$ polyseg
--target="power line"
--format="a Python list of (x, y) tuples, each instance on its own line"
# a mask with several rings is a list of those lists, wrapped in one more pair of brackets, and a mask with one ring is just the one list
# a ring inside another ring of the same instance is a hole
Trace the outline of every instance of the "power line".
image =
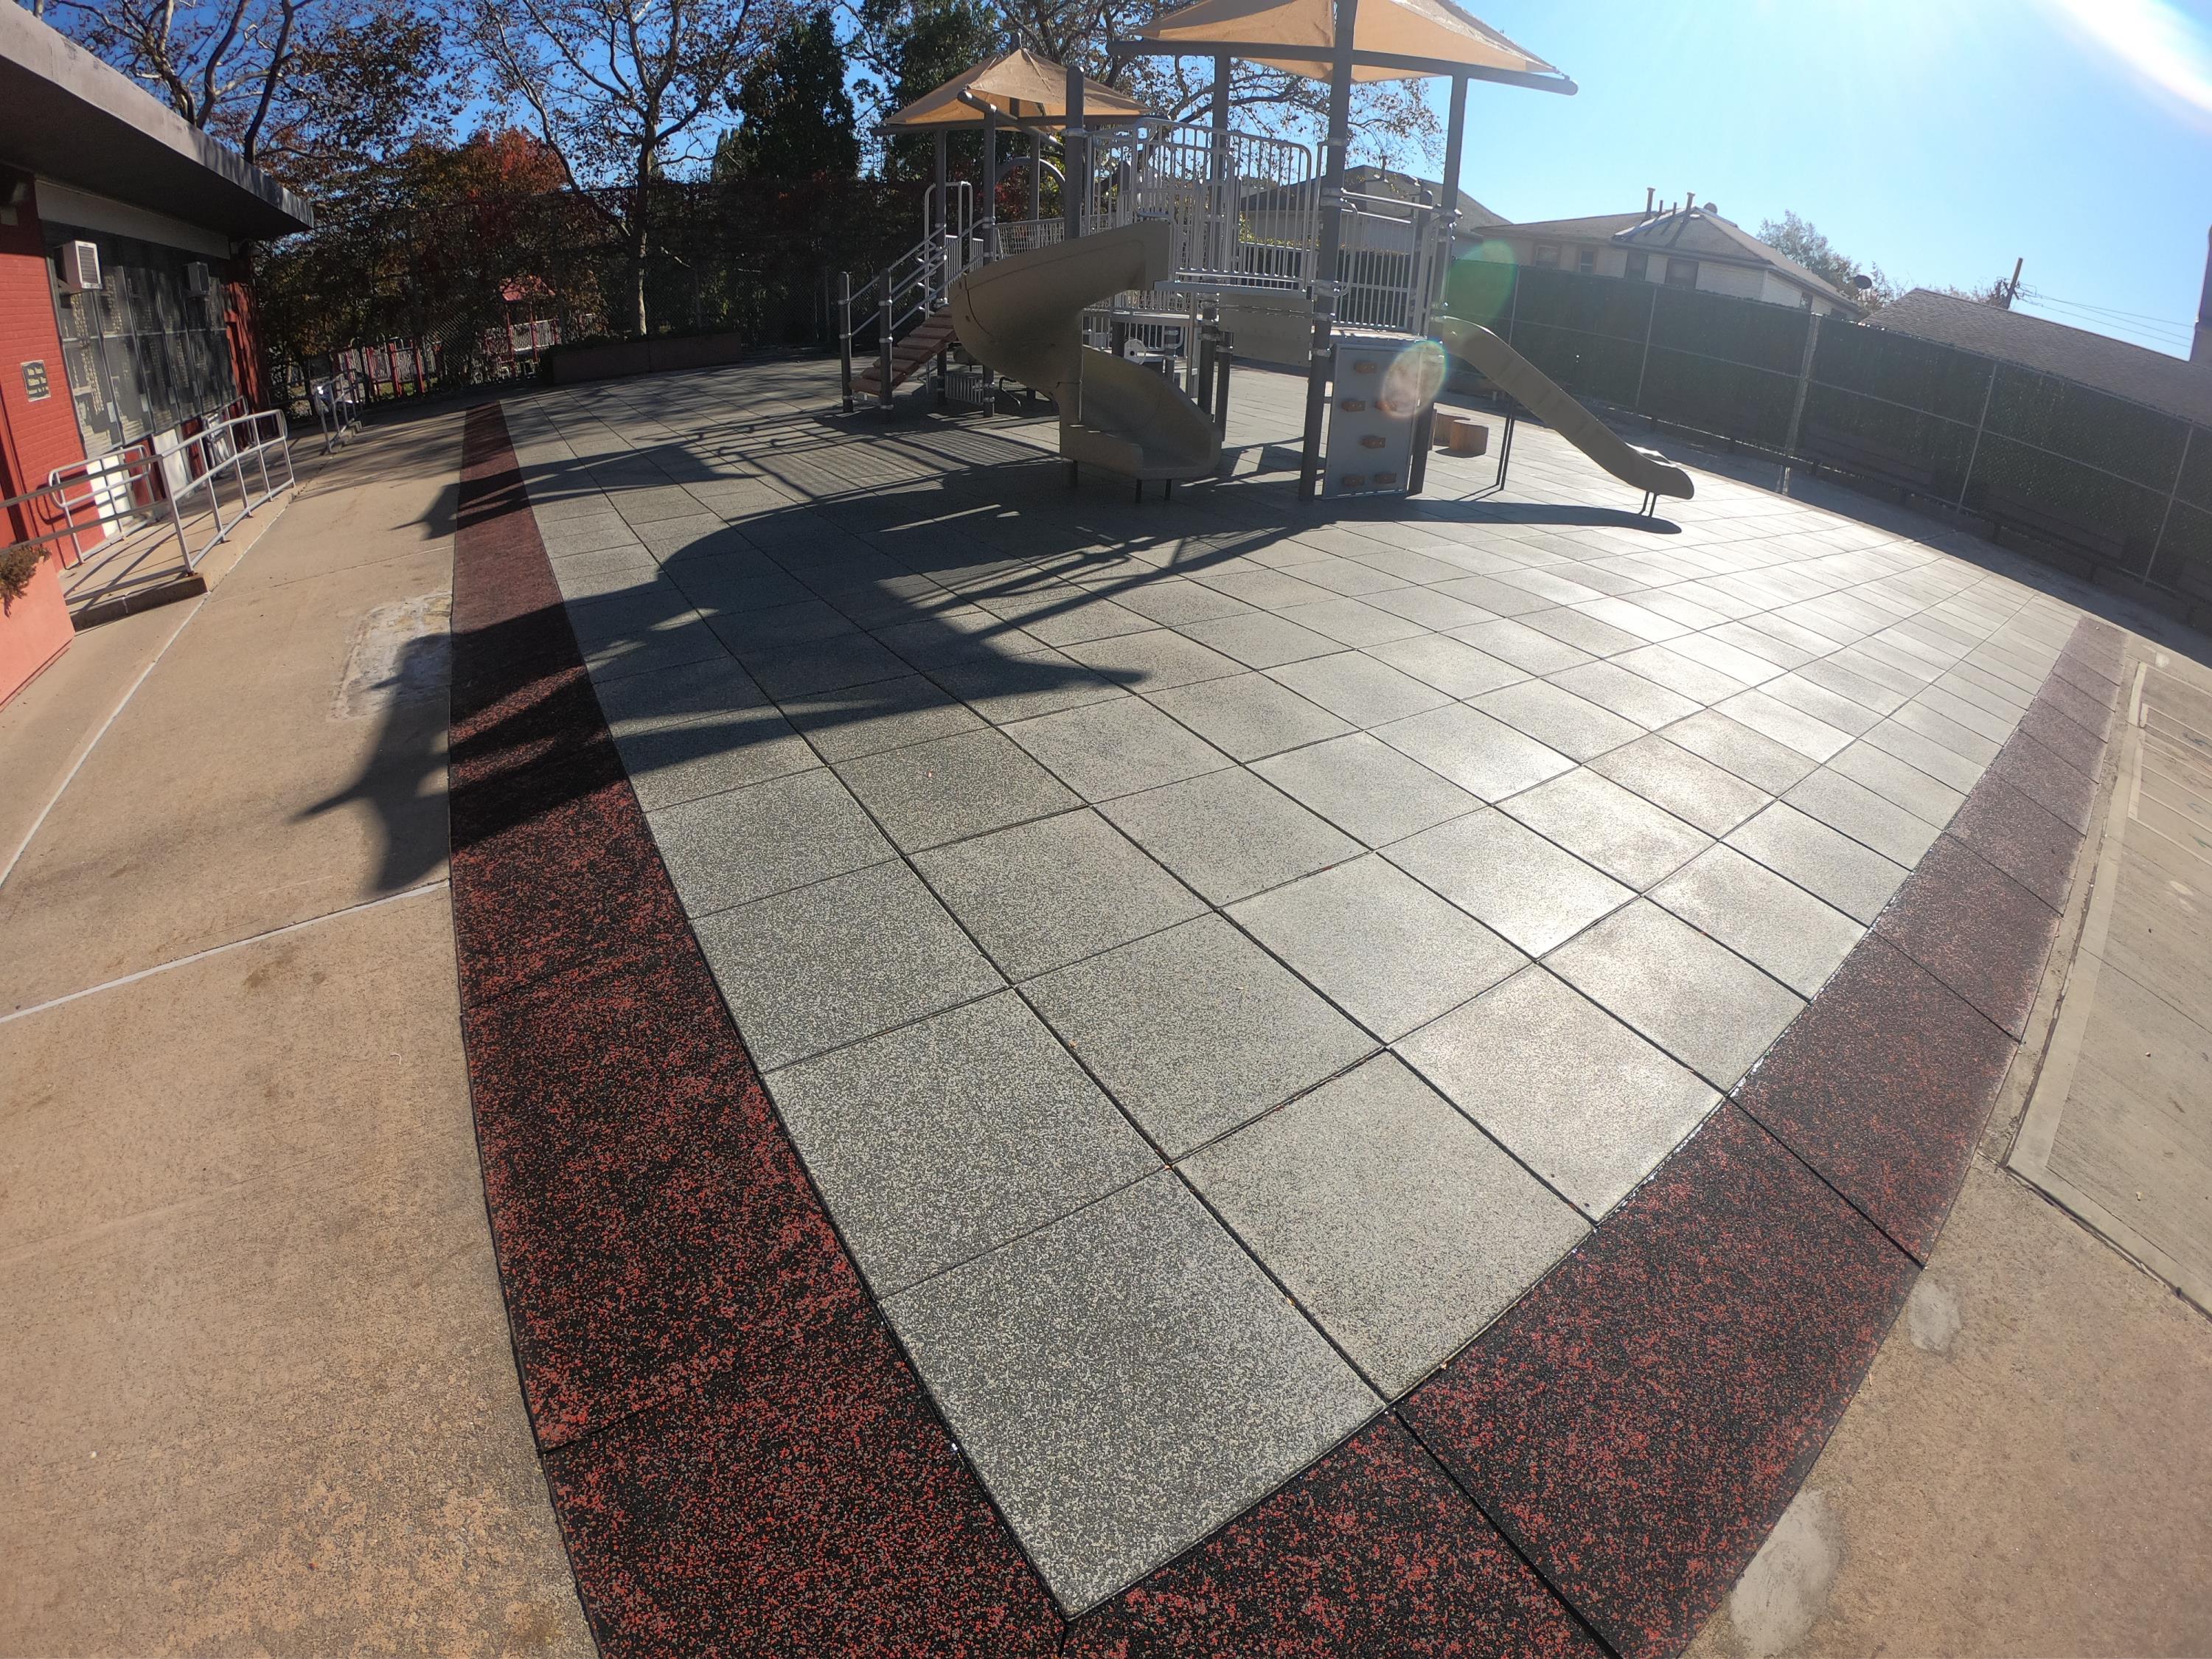
[(2141, 313), (2048, 295), (2039, 289), (2024, 289), (2024, 296), (2039, 302), (2151, 323), (2166, 325), (2187, 330), (2194, 327), (2193, 320)]

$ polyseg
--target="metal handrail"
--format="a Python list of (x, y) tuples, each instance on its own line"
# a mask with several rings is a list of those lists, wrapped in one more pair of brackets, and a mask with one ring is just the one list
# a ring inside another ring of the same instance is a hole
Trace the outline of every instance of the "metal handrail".
[[(949, 181), (941, 199), (933, 185), (924, 204), (924, 236), (869, 279), (864, 289), (856, 292), (849, 273), (841, 273), (840, 349), (843, 407), (848, 413), (854, 406), (853, 354), (855, 339), (873, 328), (878, 360), (877, 403), (886, 409), (892, 404), (891, 370), (892, 345), (898, 337), (927, 319), (945, 304), (952, 283), (969, 268), (971, 246), (985, 252), (969, 226), (970, 193), (966, 181)], [(932, 204), (940, 208), (933, 222)]]
[[(289, 449), (289, 423), (281, 410), (264, 410), (210, 420), (198, 432), (54, 469), (45, 485), (0, 502), (0, 507), (33, 530), (11, 544), (22, 547), (70, 543), (72, 565), (83, 561), (85, 539), (96, 533), (102, 543), (113, 538), (117, 526), (138, 521), (122, 534), (167, 521), (163, 540), (173, 537), (187, 574), (253, 510), (297, 483)], [(216, 532), (198, 549), (192, 548), (183, 518), (186, 502), (204, 490)], [(239, 510), (226, 520), (221, 482), (227, 471), (239, 489)], [(248, 464), (261, 480), (259, 495), (255, 495)], [(271, 457), (283, 469), (280, 481)]]

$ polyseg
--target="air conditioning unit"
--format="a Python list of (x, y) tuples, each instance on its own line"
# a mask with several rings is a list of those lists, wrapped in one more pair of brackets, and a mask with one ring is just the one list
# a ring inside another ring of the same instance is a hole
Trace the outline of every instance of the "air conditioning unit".
[(204, 262), (195, 261), (189, 264), (186, 268), (187, 286), (190, 295), (196, 298), (204, 298), (212, 291), (213, 283), (210, 266)]
[(99, 289), (103, 286), (98, 246), (89, 241), (77, 240), (62, 244), (58, 251), (62, 288), (71, 293)]

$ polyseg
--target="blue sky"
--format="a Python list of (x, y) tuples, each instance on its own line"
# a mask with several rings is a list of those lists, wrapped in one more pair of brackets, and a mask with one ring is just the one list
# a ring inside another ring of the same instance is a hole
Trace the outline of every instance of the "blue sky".
[(2048, 297), (2023, 308), (2184, 356), (2204, 274), (2212, 190), (2212, 0), (1462, 0), (1487, 21), (1577, 79), (1574, 99), (1477, 84), (1470, 94), (1464, 188), (1509, 219), (1528, 220), (1640, 208), (1647, 185), (1675, 199), (1692, 191), (1747, 228), (1794, 209), (1850, 255), (1907, 283), (1980, 283), (2010, 275), (2015, 257), (2025, 256), (2024, 287)]

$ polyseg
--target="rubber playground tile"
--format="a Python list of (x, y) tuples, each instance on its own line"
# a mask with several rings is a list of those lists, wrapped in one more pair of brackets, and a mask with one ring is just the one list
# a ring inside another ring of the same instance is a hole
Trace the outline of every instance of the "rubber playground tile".
[(1988, 775), (1999, 778), (2079, 832), (2086, 833), (2090, 824), (2097, 787), (2096, 775), (2081, 771), (2025, 732), (2015, 732), (1990, 767)]
[(1403, 1403), (1405, 1421), (1546, 1577), (1627, 1659), (1680, 1652), (1736, 1579), (1808, 1474), (1913, 1282), (1914, 1263), (1742, 1113), (1725, 1105), (1597, 1231), (1455, 1362)]
[(477, 786), (456, 789), (450, 798), (456, 938), (463, 954), (463, 1002), (485, 1002), (534, 980), (578, 966), (657, 953), (688, 939), (688, 927), (618, 763), (610, 750), (544, 765)]
[(1182, 1182), (1165, 1170), (886, 1301), (884, 1310), (926, 1376), (951, 1429), (1061, 1604), (1073, 1611), (1092, 1606), (1194, 1543), (1350, 1434), (1378, 1409), (1376, 1397)]
[(464, 1024), (488, 1202), (526, 1396), (541, 1446), (560, 1446), (732, 1364), (750, 1365), (836, 1313), (862, 1306), (860, 1284), (781, 1129), (702, 963), (688, 944), (654, 960), (568, 975), (466, 1012)]
[(572, 655), (565, 665), (524, 674), (502, 695), (483, 684), (468, 710), (455, 708), (450, 715), (447, 759), (450, 787), (458, 791), (546, 762), (574, 757), (607, 744), (610, 740), (588, 674)]
[(1875, 929), (2017, 1040), (2022, 1034), (2058, 915), (2052, 908), (1948, 832), (1937, 842), (1876, 921)]
[(1057, 1651), (1064, 1626), (872, 1310), (854, 1305), (692, 1392), (547, 1455), (545, 1469), (601, 1653), (626, 1659), (714, 1653), (774, 1659), (802, 1653), (926, 1654), (939, 1659), (1045, 1659)]
[(1188, 1554), (1071, 1626), (1068, 1659), (1140, 1659), (1141, 1656), (1247, 1654), (1280, 1659), (1339, 1659), (1346, 1655), (1389, 1655), (1397, 1659), (1486, 1654), (1595, 1659), (1601, 1649), (1397, 1422), (1387, 1418), (1367, 1428)]
[(2105, 741), (2100, 734), (2093, 732), (2067, 716), (2039, 696), (2021, 719), (2018, 727), (2081, 772), (2094, 777), (2101, 764)]
[(2016, 1045), (1960, 997), (1877, 934), (1863, 939), (1826, 988), (1736, 1090), (1736, 1102), (1904, 1249), (1924, 1262), (1960, 1186)]
[(1386, 1400), (1403, 1395), (1520, 1295), (1589, 1230), (1582, 1218), (1395, 1057), (1384, 1054), (1193, 1154), (1180, 1165), (1182, 1175)]
[(1948, 832), (2030, 890), (2055, 910), (2063, 909), (2081, 833), (1996, 775), (1986, 776), (1954, 818)]

